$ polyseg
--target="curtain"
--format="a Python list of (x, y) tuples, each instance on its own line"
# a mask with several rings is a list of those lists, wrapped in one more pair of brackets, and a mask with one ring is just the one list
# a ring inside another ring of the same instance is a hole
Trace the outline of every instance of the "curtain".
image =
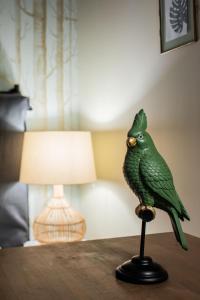
[[(0, 89), (8, 89), (15, 84), (19, 84), (22, 94), (30, 98), (30, 103), (33, 109), (27, 116), (27, 130), (63, 130), (78, 129), (78, 100), (77, 59), (78, 55), (77, 48), (77, 11), (76, 0), (0, 0)], [(51, 193), (51, 189), (46, 187), (29, 186), (29, 202), (30, 222), (31, 228), (33, 220), (45, 204), (45, 201)], [(72, 194), (77, 192), (71, 189), (66, 189), (66, 194)]]

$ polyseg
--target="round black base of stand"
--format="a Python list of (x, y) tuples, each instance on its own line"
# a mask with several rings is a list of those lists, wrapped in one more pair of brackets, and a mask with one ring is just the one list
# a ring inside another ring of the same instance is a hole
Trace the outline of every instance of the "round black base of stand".
[(145, 256), (144, 258), (140, 258), (140, 256), (135, 256), (130, 260), (117, 267), (116, 271), (116, 275), (117, 279), (128, 282), (132, 283), (141, 284), (152, 284), (162, 282), (168, 279), (168, 273), (158, 264), (154, 262), (151, 258), (152, 257)]

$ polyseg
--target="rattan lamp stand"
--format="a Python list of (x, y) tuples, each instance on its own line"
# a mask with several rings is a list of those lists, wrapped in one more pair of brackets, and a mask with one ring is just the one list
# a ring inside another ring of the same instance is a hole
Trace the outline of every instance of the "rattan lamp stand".
[(42, 243), (65, 242), (71, 242), (81, 240), (84, 236), (86, 229), (86, 224), (83, 216), (72, 208), (66, 200), (64, 194), (63, 184), (82, 184), (94, 181), (96, 177), (95, 172), (94, 162), (91, 138), (90, 132), (72, 131), (47, 131), (45, 132), (26, 132), (24, 138), (24, 143), (23, 147), (20, 177), (20, 181), (29, 184), (49, 184), (53, 185), (53, 195), (47, 205), (38, 217), (34, 220), (33, 228), (35, 239)]
[(81, 240), (84, 236), (86, 229), (86, 225), (85, 220), (81, 214), (73, 209), (64, 198), (63, 185), (53, 185), (53, 196), (39, 216), (34, 220), (33, 228), (35, 239), (42, 243), (61, 242), (71, 242)]

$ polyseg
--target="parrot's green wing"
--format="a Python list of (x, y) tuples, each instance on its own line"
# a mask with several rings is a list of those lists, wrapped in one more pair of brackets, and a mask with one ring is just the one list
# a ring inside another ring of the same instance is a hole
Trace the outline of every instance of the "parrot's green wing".
[(140, 174), (143, 180), (147, 187), (161, 198), (165, 202), (161, 205), (166, 206), (172, 206), (177, 212), (179, 216), (183, 219), (183, 216), (188, 217), (184, 214), (186, 213), (184, 208), (175, 189), (171, 172), (162, 156), (156, 151), (151, 152), (143, 156), (140, 162)]

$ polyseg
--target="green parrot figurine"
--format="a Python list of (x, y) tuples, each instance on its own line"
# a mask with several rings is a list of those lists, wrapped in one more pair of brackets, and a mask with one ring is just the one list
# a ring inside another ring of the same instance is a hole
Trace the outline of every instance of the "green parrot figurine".
[(132, 127), (128, 132), (127, 143), (127, 152), (125, 158), (123, 169), (125, 178), (129, 186), (139, 199), (140, 205), (152, 208), (155, 207), (163, 210), (168, 213), (171, 220), (172, 225), (177, 241), (179, 242), (183, 249), (187, 250), (188, 248), (186, 240), (179, 219), (183, 221), (186, 219), (191, 220), (178, 195), (175, 188), (171, 172), (165, 161), (156, 148), (150, 135), (146, 132), (147, 126), (147, 120), (146, 115), (142, 109), (135, 117)]

